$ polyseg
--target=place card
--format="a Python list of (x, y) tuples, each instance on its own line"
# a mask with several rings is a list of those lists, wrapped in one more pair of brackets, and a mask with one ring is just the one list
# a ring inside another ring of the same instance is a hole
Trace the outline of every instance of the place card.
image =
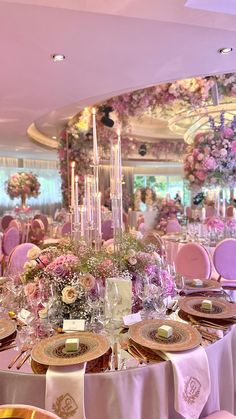
[(129, 326), (131, 325), (139, 322), (142, 321), (140, 313), (133, 313), (135, 314), (131, 314), (129, 315), (123, 316), (123, 321), (125, 326)]
[(31, 312), (23, 308), (22, 308), (20, 312), (20, 315), (17, 317), (19, 317), (23, 320), (27, 320), (28, 317), (31, 316)]
[(63, 322), (63, 330), (64, 332), (77, 331), (84, 331), (85, 329), (85, 320), (83, 319), (64, 319)]

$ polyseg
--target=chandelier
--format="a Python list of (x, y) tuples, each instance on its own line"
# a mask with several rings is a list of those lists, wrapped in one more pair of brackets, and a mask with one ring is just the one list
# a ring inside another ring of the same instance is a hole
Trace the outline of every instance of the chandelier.
[(208, 131), (212, 129), (210, 119), (213, 118), (216, 124), (220, 124), (220, 119), (223, 112), (225, 122), (231, 123), (236, 115), (236, 102), (226, 102), (216, 105), (207, 105), (201, 108), (197, 108), (193, 110), (185, 110), (177, 114), (173, 117), (169, 119), (168, 124), (170, 130), (175, 133), (179, 135), (183, 135), (184, 141), (189, 144), (193, 143), (194, 138), (197, 132), (202, 131)]

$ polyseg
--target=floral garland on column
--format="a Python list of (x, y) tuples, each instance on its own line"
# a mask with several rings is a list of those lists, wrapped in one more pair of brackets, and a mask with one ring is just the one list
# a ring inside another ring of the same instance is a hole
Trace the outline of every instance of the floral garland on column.
[(192, 189), (199, 189), (204, 186), (209, 187), (215, 187), (219, 186), (224, 187), (233, 187), (236, 183), (236, 116), (230, 124), (225, 124), (224, 112), (223, 114), (222, 112), (220, 125), (216, 126), (214, 120), (210, 117), (211, 131), (204, 132), (200, 132), (196, 134), (192, 145), (187, 148), (187, 152), (184, 158), (184, 165), (185, 179), (189, 181), (189, 187)]

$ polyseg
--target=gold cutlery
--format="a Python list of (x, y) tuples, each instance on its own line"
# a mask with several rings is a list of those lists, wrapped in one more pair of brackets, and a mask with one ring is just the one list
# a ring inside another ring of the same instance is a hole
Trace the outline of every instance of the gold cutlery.
[(140, 357), (129, 345), (127, 348), (128, 353), (139, 362), (139, 364), (145, 363), (144, 362), (142, 358), (140, 358)]
[(130, 342), (129, 346), (130, 346), (132, 350), (132, 347), (141, 358), (141, 360), (142, 358), (144, 362), (148, 363), (149, 361), (142, 351), (143, 350), (141, 350), (132, 342)]
[(3, 351), (11, 349), (17, 347), (16, 343), (12, 343), (14, 344), (5, 345), (1, 347), (0, 348), (0, 352), (4, 352)]
[(17, 370), (19, 370), (28, 359), (29, 358), (31, 354), (31, 349), (30, 351), (26, 353), (26, 354), (16, 366)]
[(19, 354), (17, 354), (15, 358), (12, 360), (8, 366), (8, 370), (9, 368), (10, 370), (15, 363), (22, 355), (23, 353), (27, 351), (30, 347), (28, 344), (25, 344), (25, 346), (24, 344), (20, 350)]

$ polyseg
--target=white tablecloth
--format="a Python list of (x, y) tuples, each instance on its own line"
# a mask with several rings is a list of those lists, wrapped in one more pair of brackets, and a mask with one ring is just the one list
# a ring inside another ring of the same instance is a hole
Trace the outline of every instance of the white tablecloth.
[[(173, 375), (170, 361), (157, 364), (153, 364), (131, 370), (98, 374), (85, 374), (85, 410), (87, 419), (181, 419), (180, 415), (175, 412), (173, 394)], [(211, 393), (200, 418), (216, 410), (224, 409), (236, 414), (236, 325), (230, 333), (221, 340), (205, 349), (208, 357), (211, 377)], [(45, 376), (22, 373), (11, 372), (7, 371), (7, 364), (14, 355), (13, 351), (7, 351), (0, 354), (0, 404), (9, 403), (18, 403), (29, 404), (44, 408), (45, 386)], [(25, 366), (23, 371), (30, 371), (29, 366)]]

